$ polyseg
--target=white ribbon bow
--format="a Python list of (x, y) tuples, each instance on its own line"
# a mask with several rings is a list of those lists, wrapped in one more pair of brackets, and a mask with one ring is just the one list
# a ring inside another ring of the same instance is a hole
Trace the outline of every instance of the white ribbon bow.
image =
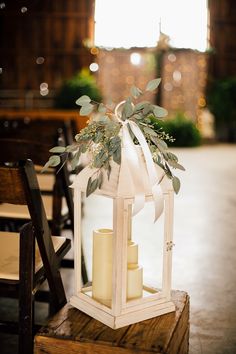
[(133, 215), (135, 215), (144, 207), (145, 201), (145, 193), (144, 182), (142, 176), (142, 167), (140, 166), (139, 159), (135, 145), (131, 137), (127, 124), (129, 123), (130, 128), (139, 143), (144, 156), (145, 161), (149, 180), (152, 191), (153, 198), (154, 202), (155, 214), (154, 223), (162, 213), (164, 208), (164, 199), (161, 187), (160, 186), (156, 169), (149, 147), (144, 136), (142, 132), (138, 126), (134, 121), (130, 120), (123, 121), (119, 118), (118, 109), (123, 102), (121, 102), (116, 108), (115, 113), (116, 117), (122, 124), (122, 132), (123, 146), (125, 151), (125, 155), (128, 161), (127, 167), (128, 167), (130, 176), (133, 183), (134, 193), (134, 202)]

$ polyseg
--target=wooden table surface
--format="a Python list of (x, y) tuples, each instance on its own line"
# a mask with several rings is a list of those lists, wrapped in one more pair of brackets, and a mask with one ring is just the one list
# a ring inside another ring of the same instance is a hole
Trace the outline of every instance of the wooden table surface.
[(94, 319), (74, 308), (68, 304), (50, 320), (47, 326), (43, 327), (35, 337), (35, 354), (73, 354), (77, 353), (82, 354), (90, 354), (94, 353), (109, 354), (115, 353), (132, 354), (137, 353), (141, 354), (148, 353), (184, 354), (188, 353), (189, 328), (189, 297), (187, 293), (182, 291), (172, 291), (172, 299), (176, 306), (176, 312), (171, 313), (147, 320), (115, 330), (108, 327)]

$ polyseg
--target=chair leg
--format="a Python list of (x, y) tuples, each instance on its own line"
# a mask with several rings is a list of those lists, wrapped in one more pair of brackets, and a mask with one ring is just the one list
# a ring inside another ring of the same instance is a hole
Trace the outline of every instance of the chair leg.
[(33, 334), (34, 318), (34, 298), (32, 292), (33, 287), (34, 283), (34, 262), (35, 242), (33, 234), (31, 222), (22, 227), (20, 234), (20, 269), (19, 274), (20, 278), (19, 285), (19, 354), (33, 354), (33, 340), (34, 332)]

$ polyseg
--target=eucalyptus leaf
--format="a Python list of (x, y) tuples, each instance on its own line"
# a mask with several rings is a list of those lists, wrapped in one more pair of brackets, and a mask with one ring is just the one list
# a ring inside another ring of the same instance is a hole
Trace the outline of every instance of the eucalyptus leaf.
[(100, 189), (102, 185), (103, 181), (103, 174), (100, 170), (100, 173), (98, 177), (98, 188)]
[(83, 105), (80, 109), (80, 114), (81, 116), (85, 116), (89, 115), (92, 111), (93, 109), (93, 105), (89, 103), (87, 103)]
[(134, 110), (133, 106), (131, 102), (130, 98), (128, 98), (125, 103), (122, 111), (122, 119), (125, 120), (131, 116), (133, 114)]
[(150, 124), (152, 123), (150, 117), (147, 117), (144, 119), (145, 123)]
[(92, 193), (97, 189), (98, 185), (98, 178), (95, 178), (91, 183), (90, 192)]
[(147, 101), (144, 101), (137, 103), (134, 108), (134, 112), (138, 112), (139, 111), (144, 109), (142, 108), (144, 108), (146, 104), (151, 104)]
[(143, 128), (143, 131), (147, 134), (151, 135), (152, 136), (157, 136), (157, 134), (154, 130), (147, 126)]
[(91, 193), (90, 194), (91, 184), (92, 179), (90, 176), (87, 183), (86, 193), (86, 197), (88, 197)]
[(81, 144), (79, 150), (81, 150), (81, 153), (85, 153), (87, 150), (87, 144)]
[(165, 169), (164, 166), (160, 160), (155, 160), (155, 163), (164, 170)]
[(54, 167), (60, 164), (61, 161), (60, 156), (56, 155), (51, 155), (53, 156), (50, 156), (49, 160), (46, 162), (41, 171), (42, 173), (46, 171), (49, 167)]
[(102, 141), (103, 137), (104, 137), (101, 131), (98, 131), (95, 135), (93, 139), (94, 143), (100, 143), (98, 142)]
[(108, 153), (104, 150), (106, 149), (102, 149), (99, 153), (97, 153), (95, 157), (93, 162), (94, 166), (94, 167), (99, 168), (101, 168), (106, 160), (108, 159)]
[(178, 157), (174, 154), (171, 152), (167, 152), (168, 159), (170, 159), (170, 160), (178, 162)]
[(179, 169), (180, 170), (185, 171), (184, 165), (183, 167), (181, 164), (177, 163), (176, 164), (175, 168)]
[(53, 147), (52, 149), (48, 150), (53, 153), (62, 153), (66, 151), (66, 148), (62, 146), (55, 146), (57, 147)]
[(88, 181), (87, 187), (86, 190), (86, 197), (87, 197), (93, 193), (98, 187), (98, 178), (96, 178), (93, 180), (92, 180), (91, 176)]
[(154, 112), (155, 117), (160, 118), (166, 117), (168, 115), (168, 111), (165, 109), (159, 106), (155, 105), (153, 109), (153, 114)]
[(65, 152), (69, 152), (68, 153), (76, 151), (78, 148), (78, 146), (74, 144), (75, 145), (70, 145), (66, 146), (65, 151)]
[(143, 119), (143, 115), (141, 114), (134, 114), (132, 117), (135, 121), (136, 119), (139, 120)]
[(131, 94), (134, 98), (138, 98), (142, 93), (142, 91), (138, 88), (136, 86), (132, 86), (131, 89)]
[(73, 157), (71, 161), (71, 166), (72, 170), (75, 170), (79, 162), (79, 161), (81, 154), (81, 149), (79, 149)]
[(50, 161), (47, 161), (40, 172), (42, 173), (46, 171), (51, 165), (50, 166)]
[(113, 153), (113, 158), (114, 162), (115, 162), (120, 165), (121, 163), (121, 146), (119, 146)]
[(159, 78), (149, 81), (146, 87), (146, 91), (152, 91), (156, 89), (159, 85), (161, 81), (161, 78)]
[(168, 158), (168, 164), (173, 168), (177, 168), (178, 163), (176, 161), (170, 160)]
[(107, 110), (104, 104), (102, 103), (100, 103), (98, 107), (98, 112), (103, 113), (105, 113)]
[(108, 181), (110, 179), (111, 169), (111, 167), (109, 162), (108, 160), (107, 169), (107, 173)]
[(153, 106), (152, 104), (148, 103), (143, 107), (143, 114), (146, 115), (152, 112)]
[(172, 173), (167, 163), (165, 161), (165, 165), (163, 166), (165, 166), (165, 170), (168, 177), (171, 178), (173, 177)]
[(89, 96), (85, 95), (82, 96), (76, 100), (75, 104), (76, 102), (76, 104), (81, 106), (86, 105), (91, 102), (91, 100)]
[(121, 140), (119, 136), (114, 136), (116, 137), (113, 137), (110, 141), (108, 148), (111, 153), (111, 156), (117, 149), (121, 149)]
[(130, 135), (133, 141), (135, 141), (136, 138), (131, 128), (129, 122), (127, 125), (129, 132)]
[(110, 120), (108, 116), (106, 115), (102, 115), (104, 116), (100, 116), (98, 119), (98, 122), (106, 123), (110, 122)]
[(75, 137), (75, 141), (79, 141), (81, 136), (81, 132), (80, 134), (76, 134)]
[(178, 194), (178, 193), (180, 189), (180, 184), (181, 186), (179, 178), (175, 176), (173, 176), (172, 181), (173, 188), (176, 194)]
[(54, 167), (60, 164), (61, 161), (60, 156), (56, 155), (52, 155), (51, 157), (50, 155), (49, 162), (51, 167)]
[(166, 150), (168, 147), (166, 143), (162, 140), (161, 139), (157, 139), (158, 145), (162, 147), (162, 149)]

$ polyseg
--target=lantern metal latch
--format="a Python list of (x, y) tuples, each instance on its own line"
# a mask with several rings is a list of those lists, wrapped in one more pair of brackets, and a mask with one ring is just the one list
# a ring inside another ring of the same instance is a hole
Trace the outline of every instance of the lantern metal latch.
[(172, 251), (172, 248), (176, 245), (172, 242), (174, 241), (168, 241), (170, 242), (166, 242), (166, 249), (167, 253), (168, 251)]

